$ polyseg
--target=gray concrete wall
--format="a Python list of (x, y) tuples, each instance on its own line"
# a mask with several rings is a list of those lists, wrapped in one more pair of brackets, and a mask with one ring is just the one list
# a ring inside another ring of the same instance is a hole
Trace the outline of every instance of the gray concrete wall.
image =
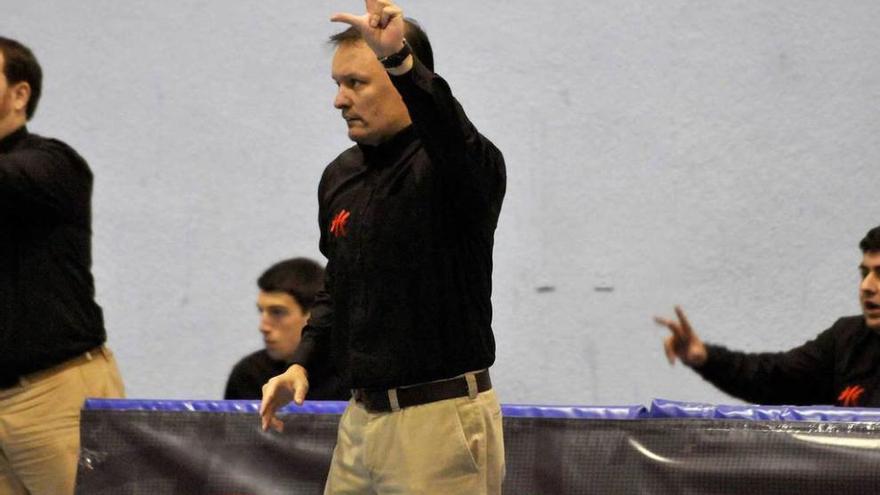
[[(504, 402), (604, 404), (643, 403), (654, 397), (733, 403), (682, 367), (667, 366), (651, 316), (683, 303), (704, 338), (749, 350), (781, 349), (799, 344), (830, 325), (836, 317), (857, 312), (857, 242), (878, 219), (880, 71), (880, 4), (872, 1), (631, 1), (412, 1), (402, 6), (425, 26), (435, 46), (438, 72), (445, 76), (477, 126), (506, 153), (510, 189), (496, 239), (494, 308), (498, 358), (493, 374)], [(272, 262), (291, 255), (317, 256), (316, 185), (324, 165), (348, 145), (343, 123), (331, 104), (335, 88), (329, 76), (330, 51), (323, 39), (339, 29), (326, 20), (333, 10), (361, 10), (359, 1), (301, 2), (274, 0), (217, 1), (19, 1), (0, 16), (0, 33), (23, 40), (35, 50), (46, 70), (45, 95), (31, 130), (64, 139), (86, 156), (95, 171), (94, 271), (110, 337), (132, 397), (209, 399), (220, 397), (229, 369), (240, 356), (260, 346), (254, 305), (256, 276)]]

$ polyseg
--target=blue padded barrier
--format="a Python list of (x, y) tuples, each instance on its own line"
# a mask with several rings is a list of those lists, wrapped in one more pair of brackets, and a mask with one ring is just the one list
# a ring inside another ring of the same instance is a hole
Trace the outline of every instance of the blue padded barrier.
[[(776, 421), (880, 422), (880, 409), (858, 408), (844, 408), (829, 406), (772, 406), (750, 405), (718, 405), (655, 399), (649, 408), (638, 405), (616, 406), (560, 406), (538, 405), (502, 405), (502, 412), (505, 417), (540, 418), (599, 419), (616, 419), (621, 420), (674, 418), (724, 419)], [(87, 399), (84, 410), (155, 411), (241, 413), (255, 414), (259, 411), (259, 401), (211, 401), (165, 400), (97, 399)], [(303, 406), (288, 405), (281, 409), (280, 413), (293, 414), (343, 414), (347, 401), (306, 401)]]
[(509, 418), (514, 417), (547, 418), (594, 419), (611, 419), (626, 420), (648, 418), (648, 409), (641, 405), (633, 406), (558, 406), (536, 405), (502, 405), (502, 417)]
[[(244, 413), (258, 413), (260, 401), (199, 401), (177, 400), (87, 399), (83, 410), (152, 411), (195, 412)], [(645, 406), (556, 406), (534, 405), (502, 405), (502, 413), (504, 417), (564, 418), (581, 419), (636, 419), (649, 417)], [(281, 409), (280, 413), (307, 414), (342, 414), (347, 404), (345, 401), (306, 401), (302, 406), (288, 405)]]
[(715, 405), (703, 403), (683, 402), (660, 399), (654, 399), (649, 409), (648, 418), (671, 418), (682, 419), (691, 418), (714, 419), (729, 419), (763, 421), (801, 421), (824, 422), (880, 422), (880, 409), (860, 408), (846, 408), (830, 406), (793, 406), (775, 405), (771, 406), (753, 405)]
[[(721, 406), (656, 399), (650, 406), (573, 406), (503, 405), (506, 472), (503, 494), (596, 494), (693, 493), (768, 495), (772, 494), (825, 495), (831, 493), (880, 493), (880, 410), (823, 407), (752, 406), (746, 405)], [(337, 436), (339, 415), (347, 403), (309, 401), (302, 407), (284, 407), (283, 432), (261, 431), (256, 401), (89, 400), (81, 417), (81, 453), (77, 481), (77, 495), (150, 495), (210, 494), (271, 495), (294, 493), (321, 493)]]
[(691, 418), (702, 418), (706, 419), (715, 417), (715, 406), (709, 404), (701, 403), (683, 402), (671, 401), (663, 399), (654, 399), (651, 404), (649, 410), (649, 417), (654, 418), (674, 418), (678, 419)]
[[(260, 401), (237, 400), (233, 401), (161, 400), (135, 399), (87, 399), (83, 407), (84, 410), (146, 411), (195, 412), (244, 413), (253, 414), (259, 412)], [(306, 401), (301, 407), (290, 404), (282, 408), (279, 412), (284, 413), (311, 414), (342, 414), (347, 403), (343, 401)]]

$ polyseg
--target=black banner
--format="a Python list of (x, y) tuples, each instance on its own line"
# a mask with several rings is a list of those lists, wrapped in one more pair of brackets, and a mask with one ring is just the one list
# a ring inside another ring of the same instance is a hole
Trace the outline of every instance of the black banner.
[[(719, 494), (795, 494), (880, 493), (880, 423), (677, 418), (661, 419), (575, 419), (571, 417), (530, 417), (514, 414), (505, 417), (504, 427), (507, 468), (504, 492), (510, 494), (624, 494), (663, 493)], [(77, 492), (84, 495), (185, 494), (240, 495), (321, 494), (335, 441), (338, 414), (286, 414), (284, 433), (262, 432), (256, 413), (236, 412), (84, 409), (82, 419), (82, 449)]]

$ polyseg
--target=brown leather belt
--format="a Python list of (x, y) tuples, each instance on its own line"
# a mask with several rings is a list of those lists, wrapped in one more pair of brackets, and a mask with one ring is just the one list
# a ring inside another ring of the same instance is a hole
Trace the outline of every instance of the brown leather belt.
[[(450, 379), (387, 390), (385, 389), (356, 389), (352, 390), (353, 399), (364, 406), (369, 412), (390, 412), (396, 410), (393, 403), (396, 396), (397, 410), (412, 406), (430, 403), (448, 399), (469, 396), (468, 380), (467, 375)], [(469, 374), (475, 378), (476, 393), (490, 390), (492, 386), (488, 370), (484, 370), (474, 374)]]

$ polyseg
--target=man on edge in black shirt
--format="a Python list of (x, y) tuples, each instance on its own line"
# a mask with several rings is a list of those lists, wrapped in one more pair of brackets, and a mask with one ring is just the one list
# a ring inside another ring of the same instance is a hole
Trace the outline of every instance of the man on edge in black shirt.
[(747, 353), (731, 351), (721, 346), (704, 344), (694, 331), (681, 308), (676, 306), (677, 320), (655, 317), (656, 322), (669, 328), (671, 334), (665, 340), (665, 351), (670, 363), (680, 359), (707, 380), (725, 392), (747, 401), (762, 404), (812, 405), (831, 404), (846, 406), (880, 407), (880, 225), (870, 230), (858, 245), (863, 253), (859, 291), (862, 315), (841, 318), (814, 339), (786, 352), (770, 353)]
[(505, 190), (506, 172), (502, 155), (470, 122), (444, 80), (433, 72), (432, 52), (425, 33), (390, 0), (367, 0), (365, 15), (337, 14), (330, 19), (352, 27), (330, 38), (336, 47), (331, 73), (338, 87), (334, 104), (346, 121), (349, 137), (358, 144), (342, 153), (326, 168), (319, 186), (320, 247), (328, 260), (324, 291), (318, 295), (290, 369), (265, 384), (261, 407), (262, 427), (280, 427), (275, 411), (292, 400), (300, 405), (308, 392), (308, 371), (313, 363), (330, 355), (354, 394), (342, 418), (325, 493), (433, 493), (456, 494), (500, 493), (504, 470), (500, 407), (487, 372), (496, 357), (491, 322), (492, 243)]
[(114, 358), (104, 344), (106, 336), (101, 308), (94, 301), (94, 284), (91, 272), (91, 208), (92, 174), (86, 162), (66, 143), (29, 133), (26, 124), (36, 111), (41, 89), (42, 71), (32, 52), (17, 41), (0, 37), (0, 232), (0, 414), (0, 493), (5, 495), (30, 494), (58, 495), (73, 494), (80, 446), (79, 425), (80, 411), (85, 397), (122, 397), (123, 386)]

